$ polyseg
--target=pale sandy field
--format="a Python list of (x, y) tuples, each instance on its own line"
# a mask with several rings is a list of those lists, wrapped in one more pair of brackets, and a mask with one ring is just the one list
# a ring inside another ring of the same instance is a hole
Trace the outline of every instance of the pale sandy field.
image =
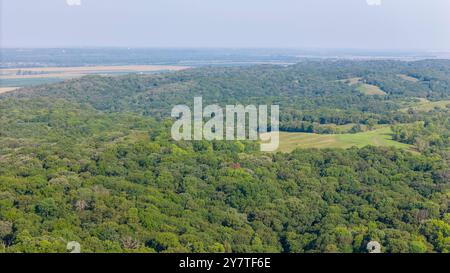
[[(190, 67), (184, 66), (156, 65), (131, 65), (129, 66), (103, 66), (81, 67), (43, 67), (4, 69), (0, 69), (0, 79), (17, 79), (40, 78), (70, 78), (93, 74), (103, 74), (123, 72), (124, 73), (149, 72), (166, 71), (177, 71), (186, 69)], [(17, 75), (19, 71), (26, 72), (38, 73), (40, 74), (21, 75)]]
[(12, 91), (18, 88), (14, 87), (0, 87), (0, 94)]

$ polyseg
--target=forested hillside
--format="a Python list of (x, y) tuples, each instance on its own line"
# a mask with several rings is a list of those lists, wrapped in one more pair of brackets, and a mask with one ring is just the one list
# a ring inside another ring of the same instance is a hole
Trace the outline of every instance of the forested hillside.
[[(0, 252), (65, 252), (68, 241), (79, 241), (83, 252), (366, 252), (367, 243), (374, 240), (381, 243), (383, 252), (450, 252), (450, 231), (449, 108), (446, 103), (450, 98), (450, 62), (437, 60), (413, 62), (387, 61), (332, 61), (307, 61), (291, 66), (262, 66), (194, 69), (172, 73), (112, 77), (90, 76), (54, 84), (32, 87), (0, 95)], [(290, 153), (261, 153), (257, 141), (173, 141), (170, 136), (170, 111), (175, 104), (193, 104), (193, 96), (202, 96), (205, 104), (280, 104), (281, 130), (322, 134), (367, 132), (378, 126), (390, 126), (393, 140), (413, 145), (413, 151), (387, 147), (371, 147), (340, 149), (297, 149)], [(378, 87), (385, 95), (367, 95), (358, 89), (364, 84)]]

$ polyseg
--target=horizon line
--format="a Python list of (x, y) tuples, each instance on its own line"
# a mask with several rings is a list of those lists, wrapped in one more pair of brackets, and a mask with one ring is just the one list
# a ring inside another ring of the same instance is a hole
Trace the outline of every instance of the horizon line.
[(349, 51), (372, 52), (385, 52), (408, 53), (450, 53), (450, 49), (411, 49), (389, 48), (358, 48), (336, 47), (318, 47), (284, 46), (286, 47), (270, 46), (132, 46), (110, 45), (101, 45), (97, 46), (91, 45), (82, 46), (78, 45), (67, 45), (65, 46), (0, 46), (0, 50), (7, 49), (163, 49), (176, 50), (191, 49), (208, 50), (294, 50), (335, 51)]

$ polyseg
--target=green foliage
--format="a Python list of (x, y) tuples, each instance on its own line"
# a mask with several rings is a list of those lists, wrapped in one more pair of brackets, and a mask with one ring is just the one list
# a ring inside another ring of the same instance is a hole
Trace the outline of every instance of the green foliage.
[[(382, 252), (450, 252), (448, 137), (448, 109), (416, 113), (401, 112), (403, 101), (412, 97), (445, 98), (449, 95), (449, 63), (444, 61), (402, 62), (340, 62), (306, 62), (290, 67), (260, 66), (241, 68), (198, 69), (161, 75), (114, 77), (89, 77), (35, 88), (0, 97), (0, 252), (66, 252), (67, 241), (80, 242), (83, 252), (366, 252), (366, 244), (374, 239), (382, 244)], [(393, 147), (365, 147), (344, 149), (297, 149), (290, 153), (261, 154), (257, 143), (246, 141), (173, 141), (170, 137), (171, 120), (165, 119), (173, 104), (191, 102), (191, 97), (201, 94), (206, 102), (239, 103), (280, 103), (282, 107), (282, 125), (295, 131), (305, 130), (320, 133), (343, 133), (345, 137), (384, 124), (391, 124), (396, 140), (415, 145), (420, 153), (413, 153)], [(383, 97), (363, 95), (340, 80), (360, 76), (366, 83), (378, 86), (388, 94)], [(419, 81), (406, 83), (398, 74), (413, 76)]]

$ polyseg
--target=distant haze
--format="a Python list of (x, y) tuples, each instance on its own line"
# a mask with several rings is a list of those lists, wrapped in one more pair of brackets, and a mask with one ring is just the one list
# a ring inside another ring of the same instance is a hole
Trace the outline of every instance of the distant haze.
[(125, 0), (1, 0), (1, 47), (98, 47), (109, 46), (132, 47), (221, 47), (310, 48), (339, 48), (385, 50), (437, 50), (450, 51), (450, 0), (444, 0)]

